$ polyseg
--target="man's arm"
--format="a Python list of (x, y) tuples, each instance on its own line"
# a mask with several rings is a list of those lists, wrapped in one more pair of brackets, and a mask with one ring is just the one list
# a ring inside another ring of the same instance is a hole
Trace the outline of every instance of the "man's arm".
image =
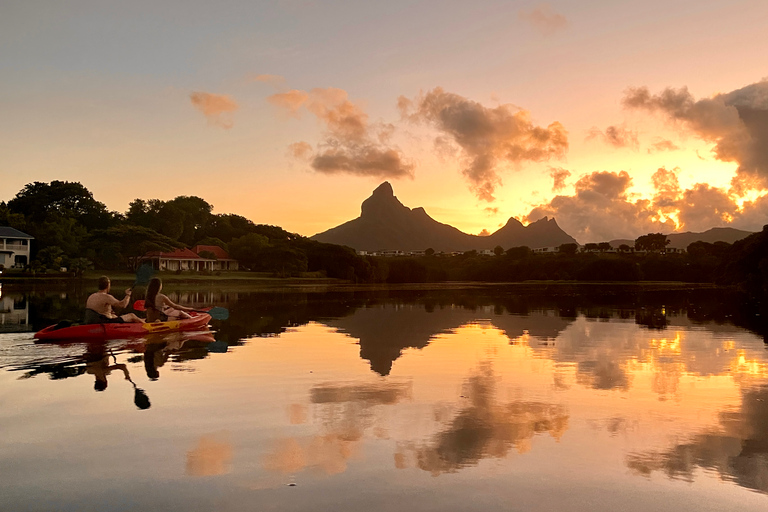
[(114, 309), (114, 307), (122, 309), (126, 307), (130, 301), (131, 294), (131, 290), (127, 288), (125, 297), (121, 301), (117, 301), (115, 298), (110, 296), (114, 302), (110, 304)]

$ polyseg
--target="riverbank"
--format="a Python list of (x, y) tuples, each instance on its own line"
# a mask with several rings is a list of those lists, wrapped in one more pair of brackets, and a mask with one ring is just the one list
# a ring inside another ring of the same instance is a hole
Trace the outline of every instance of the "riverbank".
[[(541, 291), (546, 289), (564, 291), (570, 288), (589, 289), (607, 288), (619, 286), (625, 289), (644, 291), (651, 291), (728, 288), (709, 283), (693, 283), (677, 281), (585, 281), (563, 280), (530, 280), (515, 282), (451, 281), (423, 283), (401, 283), (397, 284), (377, 283), (353, 283), (345, 280), (323, 277), (311, 274), (307, 276), (280, 278), (268, 273), (244, 272), (230, 272), (214, 275), (187, 273), (180, 274), (160, 272), (155, 275), (161, 278), (166, 286), (175, 289), (221, 289), (256, 290), (293, 289), (303, 291), (337, 291), (432, 290), (494, 288), (506, 288), (521, 293), (528, 291)], [(91, 287), (104, 272), (100, 271), (88, 271), (81, 276), (75, 277), (70, 275), (48, 274), (33, 276), (0, 276), (0, 283), (7, 286), (24, 285), (39, 285), (55, 287), (82, 286)], [(115, 288), (132, 286), (136, 278), (135, 274), (107, 272)]]

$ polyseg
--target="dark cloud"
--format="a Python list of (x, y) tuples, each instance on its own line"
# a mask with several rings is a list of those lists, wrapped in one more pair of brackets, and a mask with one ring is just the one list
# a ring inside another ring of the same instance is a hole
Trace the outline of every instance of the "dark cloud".
[(748, 190), (768, 188), (768, 81), (762, 81), (725, 94), (718, 94), (712, 97), (696, 100), (685, 87), (678, 89), (668, 88), (657, 94), (652, 94), (647, 87), (628, 88), (623, 100), (624, 107), (632, 109), (640, 109), (660, 113), (706, 141), (714, 143), (713, 153), (718, 160), (738, 163), (737, 173), (732, 182), (734, 192), (742, 194)]
[(564, 156), (568, 146), (567, 132), (559, 122), (554, 122), (546, 127), (536, 126), (531, 120), (529, 112), (509, 104), (500, 105), (494, 108), (489, 108), (461, 96), (447, 92), (438, 87), (412, 100), (400, 96), (398, 105), (404, 118), (414, 122), (428, 123), (440, 132), (440, 137), (447, 137), (461, 149), (465, 162), (462, 172), (479, 198), (488, 201), (493, 201), (496, 187), (501, 185), (500, 168), (503, 164), (519, 164), (525, 162), (539, 162)]
[(563, 15), (557, 12), (547, 3), (543, 3), (530, 10), (521, 10), (518, 14), (519, 18), (527, 22), (533, 26), (543, 34), (548, 35), (564, 29), (568, 26), (567, 18)]
[(614, 147), (619, 148), (627, 147), (636, 149), (639, 145), (637, 132), (622, 126), (608, 126), (603, 132), (597, 128), (593, 128), (590, 130), (587, 139), (593, 139), (597, 138)]
[(559, 168), (551, 167), (549, 173), (553, 180), (552, 192), (558, 192), (562, 190), (566, 187), (565, 180), (571, 176), (571, 172), (563, 168)]
[(238, 105), (229, 95), (222, 95), (203, 92), (191, 92), (190, 99), (194, 107), (205, 115), (209, 123), (227, 129), (233, 127), (233, 122), (229, 114), (238, 109)]
[(324, 140), (312, 151), (311, 146), (305, 142), (294, 143), (289, 148), (289, 152), (299, 158), (309, 160), (311, 166), (315, 171), (327, 174), (346, 174), (387, 178), (413, 177), (413, 164), (408, 162), (400, 150), (388, 142), (394, 131), (394, 125), (381, 123), (370, 124), (368, 115), (360, 106), (349, 100), (345, 90), (334, 88), (314, 89), (310, 91), (292, 90), (275, 94), (267, 98), (269, 102), (284, 109), (292, 116), (299, 117), (302, 110), (309, 111), (324, 124), (326, 131)]

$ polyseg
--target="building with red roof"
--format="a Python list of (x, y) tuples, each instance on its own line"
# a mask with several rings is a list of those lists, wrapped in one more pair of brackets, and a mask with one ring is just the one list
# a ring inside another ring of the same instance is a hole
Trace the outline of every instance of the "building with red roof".
[[(185, 248), (167, 252), (154, 251), (146, 254), (142, 260), (150, 263), (155, 270), (168, 271), (188, 270), (199, 271), (238, 270), (238, 261), (231, 258), (225, 250), (217, 246), (199, 245), (191, 249)], [(199, 254), (204, 252), (206, 257)]]
[(215, 261), (214, 266), (214, 270), (238, 270), (239, 266), (238, 261), (230, 257), (227, 251), (220, 247), (215, 245), (196, 245), (191, 250), (199, 256), (202, 253), (209, 253), (213, 255)]

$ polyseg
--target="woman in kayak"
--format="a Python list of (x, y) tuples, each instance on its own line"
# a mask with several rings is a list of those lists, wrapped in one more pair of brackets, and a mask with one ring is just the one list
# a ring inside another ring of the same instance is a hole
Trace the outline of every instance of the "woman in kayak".
[(174, 303), (165, 295), (161, 293), (162, 287), (162, 281), (158, 278), (152, 278), (148, 284), (145, 304), (147, 315), (146, 322), (168, 321), (170, 319), (184, 319), (193, 318), (187, 312), (195, 311), (193, 308), (185, 307)]

